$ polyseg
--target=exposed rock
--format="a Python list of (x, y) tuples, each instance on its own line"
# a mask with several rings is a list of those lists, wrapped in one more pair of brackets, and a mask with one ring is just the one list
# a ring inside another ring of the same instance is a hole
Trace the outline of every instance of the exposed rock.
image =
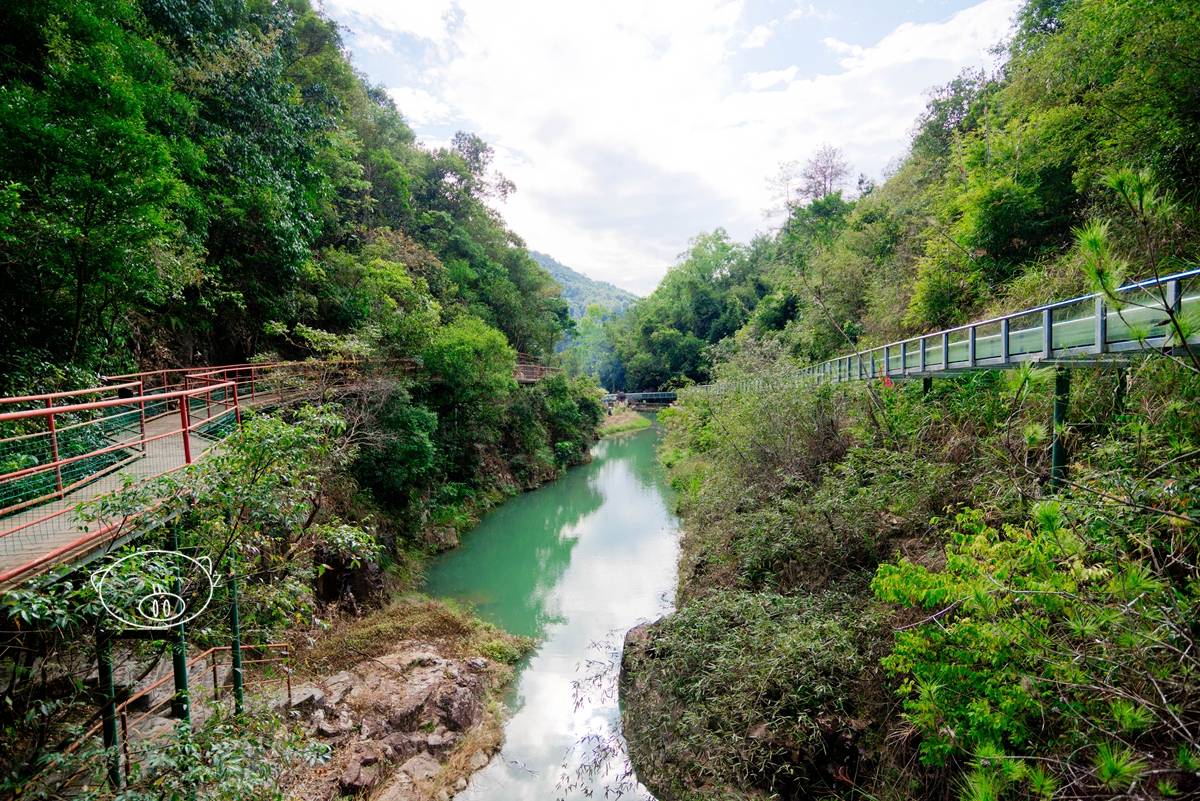
[(289, 705), (291, 709), (306, 710), (314, 710), (325, 705), (325, 692), (314, 685), (303, 685), (292, 690)]
[(459, 735), (452, 732), (436, 732), (427, 737), (423, 743), (425, 749), (435, 756), (442, 756), (452, 749), (459, 739)]
[(432, 527), (425, 530), (425, 541), (438, 552), (449, 550), (458, 546), (459, 540), (456, 530), (452, 527)]
[(414, 787), (411, 780), (405, 774), (401, 774), (389, 784), (389, 785), (376, 796), (376, 801), (421, 801), (421, 798)]
[(483, 751), (475, 751), (468, 760), (468, 767), (473, 771), (478, 771), (487, 765), (490, 760), (488, 755)]
[(447, 727), (457, 731), (464, 731), (479, 721), (482, 716), (483, 709), (480, 695), (476, 689), (464, 684), (451, 687), (442, 692), (438, 700), (438, 709)]
[[(407, 647), (361, 662), (352, 668), (294, 689), (291, 708), (312, 733), (335, 746), (331, 761), (303, 782), (303, 792), (293, 796), (318, 801), (332, 801), (339, 793), (361, 795), (375, 790), (377, 801), (430, 801), (427, 781), (440, 775), (442, 764), (463, 740), (463, 734), (483, 720), (486, 685), (494, 679), (487, 659), (477, 658), (466, 661), (447, 659), (427, 645), (411, 643)], [(490, 755), (478, 750), (467, 763), (472, 772), (487, 764)]]
[(377, 784), (380, 774), (380, 754), (373, 745), (366, 745), (356, 749), (342, 773), (339, 783), (341, 790), (346, 793), (355, 793), (372, 788)]
[(426, 754), (417, 754), (406, 761), (401, 767), (401, 771), (409, 776), (415, 781), (421, 781), (434, 777), (440, 770), (441, 766), (436, 760)]

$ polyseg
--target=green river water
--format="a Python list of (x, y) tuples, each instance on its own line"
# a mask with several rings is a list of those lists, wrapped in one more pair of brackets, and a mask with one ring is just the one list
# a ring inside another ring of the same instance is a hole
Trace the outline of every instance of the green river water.
[(625, 798), (650, 797), (629, 774), (620, 736), (615, 683), (622, 637), (633, 625), (657, 618), (671, 609), (676, 577), (678, 529), (655, 452), (658, 427), (598, 442), (591, 463), (574, 469), (555, 482), (504, 503), (464, 537), (460, 547), (439, 557), (428, 570), (425, 590), (436, 597), (457, 599), (474, 607), (482, 617), (514, 633), (537, 638), (538, 648), (521, 666), (510, 701), (503, 748), (456, 798), (473, 801), (550, 801), (585, 797), (585, 787), (601, 798), (605, 789), (622, 788)]

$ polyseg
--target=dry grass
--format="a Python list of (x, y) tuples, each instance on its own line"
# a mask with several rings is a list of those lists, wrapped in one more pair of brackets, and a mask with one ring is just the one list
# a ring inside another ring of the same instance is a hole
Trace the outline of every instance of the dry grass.
[(411, 593), (396, 599), (387, 606), (363, 618), (335, 620), (331, 630), (319, 634), (311, 646), (298, 648), (296, 660), (297, 669), (313, 675), (333, 672), (349, 668), (365, 659), (381, 656), (394, 650), (403, 640), (434, 644), (444, 656), (451, 658), (486, 657), (494, 662), (513, 664), (532, 647), (532, 640), (512, 635), (480, 619), (467, 610), (454, 604)]

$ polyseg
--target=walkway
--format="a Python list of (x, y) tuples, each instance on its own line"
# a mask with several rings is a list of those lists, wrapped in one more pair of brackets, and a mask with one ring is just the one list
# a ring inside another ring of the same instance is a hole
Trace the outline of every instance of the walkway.
[[(77, 513), (78, 506), (178, 469), (203, 457), (238, 425), (243, 408), (289, 402), (302, 397), (318, 397), (330, 388), (343, 388), (362, 379), (362, 364), (304, 362), (177, 369), (107, 377), (103, 386), (46, 395), (0, 398), (0, 425), (5, 425), (7, 435), (0, 439), (0, 591), (7, 590), (61, 563), (84, 561), (107, 550), (130, 533), (127, 518), (82, 520)], [(532, 384), (558, 371), (521, 354), (513, 375), (519, 384)], [(415, 369), (411, 361), (386, 365), (371, 365), (390, 371)]]

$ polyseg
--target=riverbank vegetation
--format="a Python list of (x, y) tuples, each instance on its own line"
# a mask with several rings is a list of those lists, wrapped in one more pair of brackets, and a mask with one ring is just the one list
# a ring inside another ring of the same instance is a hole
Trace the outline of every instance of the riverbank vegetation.
[[(1083, 797), (1171, 798), (1200, 790), (1195, 642), (1199, 418), (1196, 375), (1158, 357), (1117, 378), (1112, 372), (1075, 371), (1067, 437), (1071, 450), (1070, 482), (1058, 491), (1048, 485), (1049, 369), (939, 379), (926, 397), (917, 381), (867, 387), (793, 387), (775, 393), (686, 391), (679, 406), (664, 414), (669, 432), (663, 451), (686, 523), (677, 612), (629, 644), (625, 658), (625, 729), (641, 779), (661, 798), (857, 797), (981, 799)], [(766, 351), (749, 378), (782, 368)]]
[[(1174, 798), (1200, 793), (1200, 674), (1196, 656), (1200, 424), (1195, 353), (1178, 345), (1200, 321), (1180, 318), (1173, 354), (1148, 354), (1123, 369), (1073, 366), (1067, 424), (1052, 432), (1053, 367), (938, 377), (927, 394), (917, 380), (754, 388), (812, 361), (985, 315), (1112, 287), (1124, 280), (1183, 271), (1198, 264), (1200, 176), (1194, 157), (1200, 122), (1194, 113), (1200, 18), (1192, 5), (1100, 0), (1033, 1), (1022, 8), (999, 75), (966, 74), (934, 92), (905, 157), (880, 186), (787, 199), (787, 219), (780, 231), (742, 246), (720, 232), (702, 235), (658, 291), (609, 330), (630, 389), (717, 382), (682, 391), (677, 407), (661, 415), (668, 431), (662, 451), (685, 523), (678, 611), (628, 639), (622, 681), (625, 730), (639, 777), (660, 799), (793, 798), (957, 799)], [(1047, 444), (1056, 433), (1068, 450), (1068, 479), (1052, 485)]]
[[(336, 26), (306, 2), (197, 4), (167, 0), (48, 1), (7, 5), (0, 17), (0, 266), (0, 391), (9, 396), (96, 386), (102, 374), (208, 364), (306, 359), (330, 369), (352, 361), (363, 378), (351, 390), (329, 392), (325, 381), (293, 408), (251, 416), (220, 451), (192, 469), (88, 508), (85, 514), (127, 528), (131, 512), (162, 496), (151, 517), (163, 524), (139, 544), (167, 544), (172, 529), (186, 552), (239, 576), (242, 638), (253, 645), (367, 610), (413, 584), (425, 555), (452, 544), (487, 508), (586, 459), (602, 414), (594, 382), (555, 374), (531, 386), (513, 380), (519, 354), (548, 359), (571, 324), (558, 288), (504, 223), (497, 207), (515, 187), (491, 168), (492, 150), (474, 134), (458, 133), (446, 147), (423, 147), (389, 96), (353, 69)], [(3, 596), (0, 772), (5, 793), (54, 792), (45, 768), (95, 712), (98, 689), (89, 667), (104, 618), (87, 580), (66, 569)], [(214, 752), (210, 773), (189, 767), (185, 744), (177, 762), (160, 769), (179, 783), (161, 791), (218, 798), (272, 797), (282, 762), (266, 768), (254, 751)], [(193, 646), (229, 643), (230, 584), (221, 581), (206, 614), (188, 626)], [(163, 644), (135, 643), (118, 650), (119, 674), (136, 680), (164, 658)], [(221, 771), (241, 765), (247, 782), (221, 784)], [(159, 791), (134, 783), (131, 798)]]
[(628, 432), (642, 430), (651, 427), (652, 421), (644, 415), (626, 408), (620, 410), (605, 418), (598, 430), (599, 435), (603, 437)]

